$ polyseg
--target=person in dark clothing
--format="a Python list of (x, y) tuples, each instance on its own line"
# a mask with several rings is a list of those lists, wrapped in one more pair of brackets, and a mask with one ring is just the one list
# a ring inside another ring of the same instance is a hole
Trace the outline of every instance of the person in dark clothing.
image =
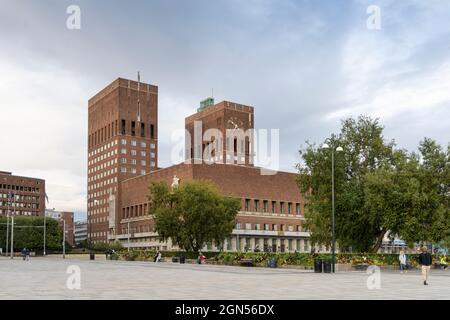
[(428, 253), (427, 248), (423, 246), (422, 251), (422, 252), (419, 256), (419, 264), (421, 265), (422, 271), (422, 278), (423, 276), (424, 285), (428, 285), (428, 280), (430, 271), (430, 267), (432, 263), (432, 257), (430, 253)]

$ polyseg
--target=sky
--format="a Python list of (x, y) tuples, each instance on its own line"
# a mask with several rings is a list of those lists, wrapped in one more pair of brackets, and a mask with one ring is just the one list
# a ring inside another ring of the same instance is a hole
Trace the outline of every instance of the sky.
[[(184, 127), (184, 118), (195, 112), (200, 100), (210, 96), (213, 89), (216, 102), (226, 100), (255, 106), (255, 128), (280, 129), (280, 169), (293, 172), (299, 159), (298, 150), (308, 141), (320, 143), (332, 133), (339, 131), (341, 120), (363, 114), (380, 118), (386, 139), (394, 139), (399, 147), (414, 151), (423, 137), (431, 137), (446, 147), (450, 133), (450, 0), (372, 0), (368, 1), (292, 0), (193, 0), (129, 1), (95, 0), (84, 1), (44, 0), (38, 1), (0, 0), (0, 159), (0, 170), (45, 179), (50, 208), (76, 212), (75, 220), (83, 219), (86, 211), (87, 159), (87, 117), (88, 99), (118, 77), (136, 79), (138, 70), (141, 74), (141, 81), (159, 86), (159, 167), (171, 166), (172, 134)], [(80, 7), (80, 29), (70, 30), (65, 23), (71, 14), (66, 12), (70, 4)], [(379, 8), (380, 28), (369, 28), (366, 22), (373, 17), (373, 11), (366, 11), (372, 4)]]

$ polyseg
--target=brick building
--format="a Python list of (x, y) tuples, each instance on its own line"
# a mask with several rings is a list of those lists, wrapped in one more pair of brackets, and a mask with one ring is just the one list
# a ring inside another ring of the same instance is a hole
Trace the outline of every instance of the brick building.
[[(9, 172), (0, 171), (0, 215), (6, 216), (9, 210), (10, 214), (20, 215), (29, 216), (43, 216), (45, 209), (45, 180), (27, 177), (16, 176)], [(8, 194), (12, 195), (8, 204), (8, 202)]]
[[(106, 151), (93, 151), (101, 145), (92, 145), (92, 134), (111, 120), (104, 120), (113, 108), (118, 115), (114, 115), (121, 125), (122, 114), (128, 115), (125, 121), (139, 123), (136, 116), (137, 100), (132, 98), (137, 95), (136, 82), (120, 79), (115, 82), (116, 90), (128, 90), (123, 92), (131, 97), (125, 100), (115, 97), (116, 93), (109, 100), (109, 109), (104, 106), (104, 111), (97, 109), (95, 120), (91, 115), (91, 108), (101, 100), (106, 101), (105, 95), (113, 93), (114, 89), (105, 89), (89, 101), (89, 128), (90, 138), (88, 196), (88, 233), (92, 240), (104, 240), (106, 236), (109, 241), (120, 240), (125, 247), (146, 248), (157, 248), (165, 250), (176, 249), (171, 242), (160, 243), (154, 230), (154, 223), (152, 217), (148, 212), (148, 187), (151, 181), (164, 181), (171, 185), (175, 178), (181, 183), (191, 180), (209, 180), (215, 183), (221, 192), (241, 199), (241, 209), (238, 214), (235, 227), (224, 243), (223, 250), (254, 250), (257, 246), (260, 250), (281, 251), (309, 251), (308, 234), (303, 227), (304, 215), (304, 199), (295, 181), (296, 175), (292, 173), (281, 172), (271, 175), (263, 175), (260, 168), (254, 166), (253, 155), (254, 107), (226, 101), (215, 104), (212, 98), (194, 114), (185, 119), (186, 139), (186, 162), (163, 169), (152, 166), (144, 172), (121, 172), (123, 165), (121, 164), (120, 141), (125, 135), (128, 144), (138, 136), (119, 130), (117, 135), (113, 134), (112, 140), (118, 141), (119, 146), (113, 145), (118, 151), (103, 161), (119, 161), (114, 166), (119, 172), (115, 174), (113, 183), (102, 186), (103, 180), (92, 180), (98, 171), (92, 171), (99, 163), (92, 162)], [(154, 90), (154, 99), (149, 105), (150, 113), (148, 121), (154, 125), (156, 137), (157, 119), (157, 86)], [(204, 250), (217, 250), (216, 244), (208, 244)], [(157, 149), (157, 138), (151, 141)], [(103, 125), (91, 125), (91, 121), (95, 121)], [(126, 162), (134, 157), (128, 156)], [(101, 185), (93, 187), (99, 181)], [(100, 201), (94, 206), (93, 201)], [(114, 199), (114, 207), (110, 204)], [(111, 193), (115, 198), (108, 197)]]
[(106, 242), (109, 235), (115, 235), (117, 224), (115, 218), (120, 207), (120, 182), (126, 179), (149, 173), (157, 168), (157, 118), (158, 88), (152, 85), (124, 79), (118, 78), (89, 100), (88, 131), (88, 204), (87, 208), (88, 230), (88, 236), (89, 240)]

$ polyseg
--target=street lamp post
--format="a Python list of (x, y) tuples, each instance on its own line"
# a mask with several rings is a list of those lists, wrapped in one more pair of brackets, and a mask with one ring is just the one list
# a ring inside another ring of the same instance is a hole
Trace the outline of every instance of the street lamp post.
[(7, 230), (6, 239), (5, 254), (6, 258), (8, 256), (8, 252), (9, 248), (8, 249), (9, 241), (9, 225), (10, 211), (10, 207), (11, 197), (12, 195), (9, 191), (8, 195), (7, 204)]
[[(335, 270), (335, 193), (334, 172), (334, 151), (338, 152), (342, 152), (343, 148), (339, 146), (335, 149), (331, 147), (332, 162), (332, 271), (334, 274)], [(329, 149), (330, 147), (329, 145), (325, 143), (322, 146), (323, 149)]]
[(127, 231), (128, 235), (128, 251), (130, 251), (130, 222), (129, 220), (127, 225), (128, 229), (128, 233)]
[(66, 234), (66, 222), (64, 218), (63, 221), (63, 259), (65, 259), (65, 250)]

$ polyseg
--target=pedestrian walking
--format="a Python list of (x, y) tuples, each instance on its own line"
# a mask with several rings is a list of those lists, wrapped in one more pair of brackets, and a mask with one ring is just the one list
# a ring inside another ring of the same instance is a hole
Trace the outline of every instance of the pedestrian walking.
[(161, 262), (161, 259), (162, 255), (160, 251), (158, 251), (157, 255), (156, 262)]
[(424, 285), (428, 285), (428, 280), (430, 272), (430, 267), (432, 263), (432, 257), (430, 253), (428, 253), (427, 248), (423, 246), (422, 251), (422, 252), (419, 256), (419, 264), (421, 265), (423, 281), (424, 281)]
[(400, 273), (403, 273), (403, 271), (407, 272), (407, 260), (405, 252), (402, 249), (399, 254), (400, 269)]

